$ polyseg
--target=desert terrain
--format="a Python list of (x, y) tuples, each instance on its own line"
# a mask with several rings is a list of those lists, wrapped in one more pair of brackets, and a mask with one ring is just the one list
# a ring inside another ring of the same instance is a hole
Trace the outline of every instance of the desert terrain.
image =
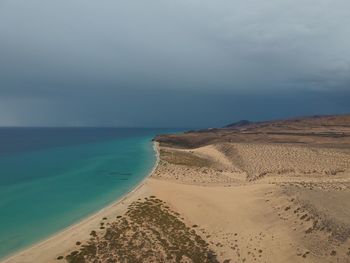
[(159, 161), (151, 176), (128, 197), (75, 227), (41, 244), (5, 261), (9, 263), (20, 262), (226, 262), (350, 262), (350, 115), (334, 116), (317, 116), (287, 120), (252, 123), (245, 121), (233, 124), (223, 128), (187, 132), (181, 134), (159, 135), (154, 139), (158, 144)]
[(315, 117), (257, 123), (240, 122), (221, 129), (194, 131), (179, 135), (164, 135), (156, 138), (161, 144), (161, 158), (158, 168), (150, 180), (157, 196), (170, 204), (192, 224), (198, 225), (198, 230), (212, 247), (221, 262), (350, 262), (350, 203), (350, 115), (337, 116)]

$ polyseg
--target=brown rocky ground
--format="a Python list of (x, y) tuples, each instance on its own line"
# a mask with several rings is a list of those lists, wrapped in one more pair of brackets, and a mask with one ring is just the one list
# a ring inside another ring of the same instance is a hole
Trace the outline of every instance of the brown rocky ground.
[(345, 148), (349, 149), (350, 145), (350, 115), (325, 116), (317, 116), (284, 120), (271, 121), (247, 124), (242, 126), (238, 125), (232, 125), (228, 128), (202, 130), (186, 132), (185, 134), (174, 134), (157, 136), (156, 139), (163, 146), (170, 146), (178, 148), (195, 148), (216, 143), (229, 142), (246, 142), (250, 143), (257, 142), (263, 143), (298, 144), (315, 145), (319, 146)]

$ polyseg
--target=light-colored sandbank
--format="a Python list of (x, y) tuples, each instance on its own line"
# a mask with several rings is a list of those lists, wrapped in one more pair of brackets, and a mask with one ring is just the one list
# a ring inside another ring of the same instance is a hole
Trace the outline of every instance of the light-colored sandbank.
[[(273, 206), (266, 204), (265, 198), (265, 193), (273, 193), (277, 191), (276, 187), (266, 184), (247, 185), (230, 187), (216, 186), (210, 187), (206, 186), (186, 185), (168, 182), (154, 179), (150, 179), (150, 184), (156, 196), (170, 204), (174, 210), (185, 216), (185, 219), (190, 225), (197, 224), (200, 234), (207, 239), (222, 261), (226, 259), (236, 260), (232, 262), (303, 262), (302, 258), (298, 257), (296, 252), (305, 253), (305, 248), (298, 246), (293, 238), (293, 230), (279, 218), (278, 214), (274, 211)], [(308, 262), (315, 262), (310, 257)]]
[(87, 241), (90, 237), (91, 230), (99, 231), (101, 219), (107, 218), (106, 223), (110, 220), (113, 221), (116, 217), (125, 213), (129, 205), (138, 199), (150, 195), (151, 191), (147, 184), (147, 178), (152, 175), (157, 167), (159, 160), (159, 155), (158, 144), (156, 141), (153, 146), (155, 151), (156, 159), (155, 165), (150, 173), (138, 186), (123, 197), (115, 202), (92, 215), (52, 236), (45, 240), (30, 247), (3, 259), (0, 263), (32, 263), (57, 262), (57, 257), (69, 251), (74, 250), (77, 241), (82, 242)]

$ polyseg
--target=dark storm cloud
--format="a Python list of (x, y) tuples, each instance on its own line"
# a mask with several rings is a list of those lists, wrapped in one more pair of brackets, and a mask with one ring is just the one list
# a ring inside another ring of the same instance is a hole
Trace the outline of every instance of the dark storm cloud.
[(293, 0), (201, 1), (194, 0), (166, 1), (162, 0), (100, 1), (66, 0), (60, 1), (18, 0), (5, 0), (0, 2), (0, 125), (80, 125), (159, 126), (194, 126), (219, 125), (242, 118), (257, 119), (286, 117), (296, 115), (332, 113), (342, 113), (350, 111), (349, 97), (350, 83), (350, 17), (348, 13), (350, 2), (343, 0)]

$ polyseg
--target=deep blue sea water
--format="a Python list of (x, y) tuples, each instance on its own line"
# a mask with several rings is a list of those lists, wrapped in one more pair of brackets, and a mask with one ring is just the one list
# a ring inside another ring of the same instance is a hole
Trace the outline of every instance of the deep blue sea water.
[(156, 134), (164, 133), (173, 131), (161, 129), (131, 129), (109, 128), (0, 128), (0, 258), (4, 257), (21, 249), (41, 240), (95, 212), (124, 195), (142, 181), (151, 170), (155, 161), (155, 155), (151, 140)]

